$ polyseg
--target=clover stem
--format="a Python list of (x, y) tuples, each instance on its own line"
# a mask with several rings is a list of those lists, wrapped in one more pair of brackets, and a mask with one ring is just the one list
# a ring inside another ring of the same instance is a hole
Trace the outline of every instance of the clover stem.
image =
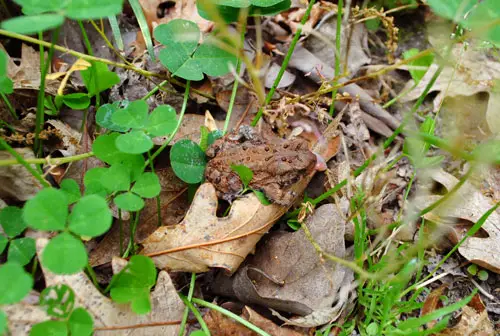
[[(161, 202), (160, 195), (159, 193), (156, 197), (157, 211), (157, 216), (158, 220), (157, 225), (160, 226), (161, 226)], [(148, 153), (148, 157), (150, 165), (150, 168), (153, 174), (157, 174), (155, 172), (153, 161), (152, 159), (151, 161), (151, 152), (149, 149)]]
[[(209, 336), (211, 335), (208, 327), (203, 319), (203, 318), (197, 308), (193, 305), (191, 301), (187, 299), (184, 295), (180, 294), (179, 295), (179, 296), (184, 303), (188, 309), (190, 309), (198, 321), (202, 330), (204, 331), (205, 335), (205, 336)], [(194, 298), (191, 300), (195, 300)]]
[[(187, 306), (186, 305), (183, 315), (182, 321), (180, 326), (178, 336), (184, 336), (185, 326), (186, 325), (189, 313), (189, 307)], [(191, 275), (191, 278), (189, 290), (187, 298), (188, 301), (191, 302), (193, 296), (196, 278), (196, 273), (193, 272)]]
[(146, 161), (145, 166), (146, 167), (166, 148), (173, 139), (178, 131), (182, 123), (185, 112), (187, 107), (187, 102), (189, 97), (190, 83), (189, 79), (186, 83), (184, 95), (183, 102), (179, 116), (178, 122), (174, 130), (167, 140), (162, 144), (160, 148), (153, 153), (150, 158)]
[[(54, 165), (54, 166), (81, 160), (94, 156), (94, 152), (88, 152), (86, 153), (68, 157), (58, 158), (41, 158), (27, 159), (23, 159), (26, 164), (41, 164)], [(0, 160), (0, 166), (7, 166), (19, 164), (24, 164), (16, 159), (8, 159), (6, 160)]]
[(306, 22), (308, 18), (314, 4), (316, 0), (310, 0), (309, 4), (303, 16), (295, 34), (291, 42), (287, 53), (284, 59), (277, 76), (273, 84), (266, 97), (263, 105), (259, 109), (256, 116), (252, 121), (251, 125), (256, 126), (258, 121), (262, 117), (264, 109), (270, 102), (281, 80), (289, 62), (302, 32), (302, 27)]
[(168, 82), (168, 80), (165, 80), (163, 81), (157, 85), (142, 98), (140, 99), (146, 101), (148, 99), (157, 92), (158, 92), (160, 88)]
[[(0, 148), (3, 148), (13, 156), (18, 163), (22, 165), (45, 187), (46, 187), (50, 188), (51, 186), (43, 177), (41, 174), (32, 167), (30, 165), (26, 160), (7, 143), (4, 139), (0, 137)], [(3, 161), (7, 161), (8, 160), (3, 160)], [(2, 161), (0, 161), (0, 165), (1, 163)]]

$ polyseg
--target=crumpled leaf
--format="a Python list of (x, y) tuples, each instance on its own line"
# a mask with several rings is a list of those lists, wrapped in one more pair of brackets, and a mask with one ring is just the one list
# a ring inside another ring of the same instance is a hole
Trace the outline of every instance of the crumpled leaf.
[[(155, 289), (151, 294), (152, 312), (146, 315), (137, 315), (130, 310), (129, 306), (115, 303), (100, 293), (94, 286), (86, 274), (82, 272), (68, 276), (55, 275), (42, 267), (47, 285), (65, 284), (73, 289), (75, 296), (75, 307), (83, 307), (93, 316), (96, 334), (103, 335), (132, 335), (136, 336), (145, 335), (178, 335), (179, 323), (168, 324), (168, 322), (180, 321), (183, 315), (184, 305), (178, 296), (175, 288), (170, 278), (166, 272), (160, 272)], [(13, 335), (27, 335), (33, 324), (47, 320), (49, 316), (37, 305), (18, 303), (18, 304), (1, 307), (7, 313), (9, 320), (9, 329)], [(37, 244), (37, 254), (40, 256), (43, 249), (47, 243), (48, 239), (38, 239)]]
[[(299, 320), (291, 319), (286, 323), (306, 327), (312, 327), (324, 324), (336, 318), (340, 313), (345, 303), (353, 280), (353, 274), (351, 270), (320, 256), (303, 230), (291, 233), (281, 231), (270, 233), (258, 250), (257, 254), (246, 263), (244, 267), (240, 269), (232, 279), (232, 293), (241, 301), (247, 304), (257, 304), (278, 310), (306, 316)], [(344, 237), (345, 225), (342, 217), (334, 204), (327, 204), (320, 207), (307, 219), (306, 224), (314, 241), (319, 245), (324, 252), (342, 258), (347, 258)], [(219, 289), (214, 289), (218, 294), (225, 295)], [(332, 309), (332, 304), (337, 301), (337, 305)], [(224, 282), (215, 281), (216, 284), (227, 282), (227, 278)]]
[[(289, 209), (276, 204), (263, 205), (253, 193), (247, 195), (235, 201), (228, 216), (221, 218), (216, 217), (217, 199), (215, 188), (208, 182), (199, 187), (190, 208), (183, 221), (175, 226), (163, 226), (159, 228), (143, 242), (144, 249), (141, 253), (153, 257), (158, 268), (180, 271), (195, 272), (207, 272), (210, 266), (222, 268), (230, 274), (234, 273), (241, 263), (252, 250), (265, 232)], [(331, 142), (341, 143), (335, 133), (335, 127), (332, 122), (323, 135), (326, 139), (325, 143), (317, 143), (316, 150), (327, 162), (334, 154), (326, 145)], [(301, 194), (315, 172), (299, 180), (292, 188), (297, 195)]]
[[(486, 197), (469, 182), (465, 182), (461, 187), (449, 200), (442, 204), (432, 211), (424, 215), (425, 219), (444, 225), (449, 225), (450, 221), (455, 222), (466, 221), (470, 223), (476, 223), (480, 218), (484, 214), (493, 206), (490, 199)], [(486, 220), (481, 229), (487, 233), (487, 237), (470, 237), (460, 246), (458, 250), (460, 254), (470, 261), (497, 273), (500, 273), (500, 212), (494, 211)], [(458, 179), (442, 170), (434, 170), (431, 175), (432, 179), (442, 185), (449, 191), (458, 183)], [(435, 202), (439, 200), (442, 196), (434, 195), (417, 196), (415, 202), (419, 209), (423, 209)], [(459, 235), (458, 240), (463, 237)]]

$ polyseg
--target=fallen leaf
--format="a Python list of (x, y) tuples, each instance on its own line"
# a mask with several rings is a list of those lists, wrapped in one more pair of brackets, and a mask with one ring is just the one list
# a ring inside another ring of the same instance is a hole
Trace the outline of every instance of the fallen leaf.
[[(477, 222), (483, 214), (487, 212), (493, 205), (490, 199), (486, 197), (469, 182), (466, 181), (457, 192), (453, 195), (445, 202), (432, 211), (424, 215), (426, 219), (446, 227), (462, 221), (466, 221), (473, 224)], [(499, 274), (500, 272), (500, 212), (494, 211), (486, 220), (482, 226), (481, 231), (487, 232), (487, 236), (475, 237), (470, 237), (460, 246), (458, 250), (460, 254), (470, 261)], [(442, 170), (434, 170), (430, 176), (435, 181), (443, 186), (449, 191), (460, 181), (452, 175), (447, 173)], [(435, 195), (416, 196), (415, 202), (419, 209), (423, 209), (439, 200), (443, 196)], [(458, 240), (462, 238), (466, 231), (458, 232)]]
[[(8, 166), (0, 166), (0, 198), (12, 198), (21, 201), (25, 201), (35, 196), (37, 192), (41, 190), (42, 186), (38, 180), (34, 178), (32, 174), (23, 166), (19, 164)], [(29, 148), (15, 148), (14, 150), (26, 159), (31, 159), (35, 158), (33, 151)], [(11, 160), (15, 158), (6, 151), (0, 151), (0, 160)], [(32, 169), (36, 169), (36, 165), (30, 165)]]
[[(90, 313), (94, 321), (94, 331), (96, 335), (132, 335), (136, 336), (145, 335), (162, 335), (173, 336), (178, 334), (179, 325), (183, 315), (184, 305), (178, 296), (175, 288), (167, 272), (160, 271), (155, 288), (151, 294), (152, 311), (145, 315), (138, 315), (131, 311), (128, 305), (114, 303), (98, 291), (84, 272), (71, 275), (55, 275), (42, 267), (47, 287), (58, 284), (64, 284), (72, 288), (75, 294), (75, 307), (83, 307)], [(27, 335), (33, 324), (47, 320), (48, 317), (43, 309), (36, 305), (20, 303), (2, 307), (8, 316), (10, 332), (14, 335)], [(37, 239), (37, 253), (39, 257), (47, 243), (48, 239)]]
[(259, 314), (248, 306), (246, 306), (243, 311), (242, 314), (243, 317), (254, 325), (260, 328), (265, 331), (271, 335), (276, 336), (294, 336), (309, 335), (305, 332), (301, 333), (290, 328), (285, 327), (276, 325), (275, 323)]
[(227, 317), (219, 312), (214, 310), (211, 310), (203, 316), (203, 317), (212, 336), (231, 336), (235, 335), (244, 336), (253, 336), (257, 334), (231, 318)]
[[(159, 228), (143, 242), (144, 249), (141, 253), (152, 257), (159, 268), (179, 271), (194, 272), (206, 272), (211, 267), (223, 268), (229, 274), (233, 274), (246, 257), (253, 249), (264, 233), (287, 211), (288, 207), (275, 204), (263, 205), (253, 193), (244, 196), (234, 202), (227, 217), (220, 218), (216, 217), (217, 203), (216, 189), (209, 183), (205, 183), (198, 188), (190, 208), (182, 222), (174, 226), (163, 226)], [(301, 195), (314, 173), (304, 177), (291, 187), (296, 195)], [(335, 125), (332, 123), (323, 136), (328, 140), (340, 143), (339, 138), (336, 139)], [(323, 156), (326, 161), (330, 159), (332, 153), (325, 153), (324, 144), (317, 153)]]

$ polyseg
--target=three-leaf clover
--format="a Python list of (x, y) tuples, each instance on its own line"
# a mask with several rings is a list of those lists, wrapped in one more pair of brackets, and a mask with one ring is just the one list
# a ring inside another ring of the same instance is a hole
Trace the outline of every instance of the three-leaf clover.
[(9, 206), (0, 210), (0, 223), (6, 235), (0, 234), (0, 253), (2, 253), (8, 245), (8, 253), (7, 260), (10, 262), (16, 262), (23, 266), (29, 263), (35, 254), (36, 250), (34, 238), (26, 237), (13, 239), (19, 235), (28, 227), (22, 216), (22, 209), (14, 206)]
[(79, 272), (86, 266), (88, 259), (85, 247), (79, 237), (86, 238), (100, 236), (110, 229), (112, 221), (112, 216), (105, 199), (98, 195), (86, 195), (76, 202), (70, 215), (68, 208), (70, 201), (64, 191), (51, 188), (41, 190), (35, 197), (27, 201), (23, 209), (23, 217), (28, 226), (34, 229), (44, 231), (59, 231), (60, 233), (49, 241), (42, 253), (41, 260), (42, 265), (52, 272), (58, 274), (71, 274)]
[(165, 24), (159, 25), (154, 32), (154, 36), (161, 44), (166, 45), (164, 49), (160, 51), (159, 58), (161, 62), (174, 75), (189, 80), (202, 80), (205, 74), (212, 76), (220, 76), (230, 72), (230, 67), (236, 65), (236, 55), (218, 47), (216, 38), (212, 36), (208, 36), (204, 39), (203, 43), (199, 44), (201, 34), (197, 24), (191, 21), (180, 19), (175, 19)]
[(123, 0), (81, 0), (61, 1), (17, 0), (13, 1), (22, 6), (25, 16), (16, 17), (2, 22), (2, 28), (16, 33), (29, 34), (40, 32), (60, 26), (64, 21), (65, 17), (76, 20), (91, 19), (98, 19), (119, 14), (122, 10)]
[(114, 275), (109, 287), (111, 298), (118, 303), (126, 303), (130, 302), (132, 310), (138, 314), (145, 314), (151, 311), (150, 292), (151, 288), (155, 285), (157, 272), (154, 263), (149, 257), (138, 255), (134, 255), (122, 271)]
[(2, 50), (0, 48), (0, 93), (7, 94), (9, 94), (13, 92), (13, 82), (8, 76), (7, 66), (8, 62), (8, 57), (6, 53)]

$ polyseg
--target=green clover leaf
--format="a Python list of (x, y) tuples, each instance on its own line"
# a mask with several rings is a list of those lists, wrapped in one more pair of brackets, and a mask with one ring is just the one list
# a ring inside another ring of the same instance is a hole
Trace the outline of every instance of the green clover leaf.
[(43, 251), (41, 259), (42, 265), (55, 274), (72, 274), (80, 272), (86, 265), (88, 261), (87, 253), (84, 245), (81, 240), (76, 238), (71, 234), (67, 232), (64, 232), (51, 239)]
[(170, 152), (170, 158), (172, 167), (176, 175), (182, 180), (188, 183), (198, 183), (202, 181), (206, 165), (206, 159), (205, 154), (196, 143), (188, 139), (182, 139), (174, 144)]

